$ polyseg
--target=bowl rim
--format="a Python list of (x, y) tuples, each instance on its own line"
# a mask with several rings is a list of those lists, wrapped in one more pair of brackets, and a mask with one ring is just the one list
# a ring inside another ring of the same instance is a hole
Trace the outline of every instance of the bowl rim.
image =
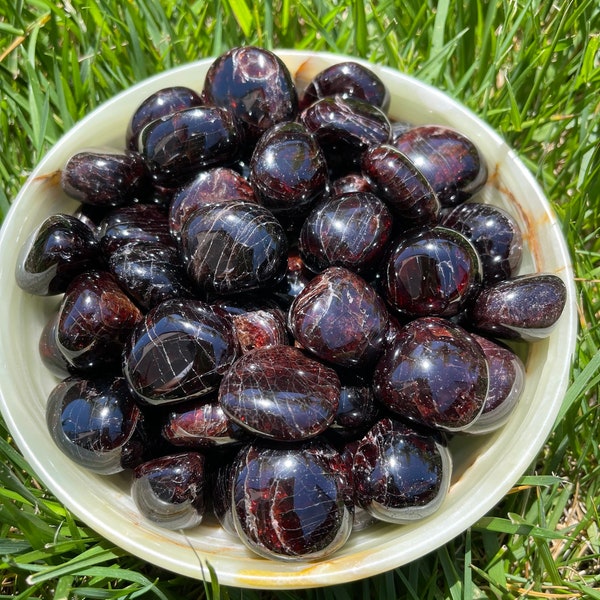
[[(538, 455), (551, 431), (567, 386), (577, 335), (577, 317), (573, 271), (569, 251), (553, 211), (534, 177), (499, 135), (477, 115), (442, 91), (398, 70), (341, 54), (297, 50), (275, 49), (275, 53), (284, 60), (300, 64), (313, 59), (336, 62), (351, 60), (362, 63), (387, 78), (393, 78), (451, 109), (479, 128), (488, 140), (498, 146), (517, 170), (524, 184), (532, 191), (551, 224), (553, 235), (554, 251), (564, 268), (563, 275), (567, 289), (567, 302), (555, 337), (560, 337), (561, 354), (566, 358), (555, 371), (559, 383), (555, 386), (553, 402), (549, 403), (548, 410), (535, 426), (527, 428), (529, 449), (512, 456), (510, 470), (492, 475), (495, 488), (478, 505), (453, 514), (454, 518), (443, 531), (437, 531), (433, 535), (412, 537), (410, 551), (399, 556), (390, 541), (374, 549), (359, 546), (349, 556), (337, 555), (318, 563), (282, 563), (251, 557), (243, 565), (260, 561), (255, 568), (241, 569), (234, 565), (239, 559), (219, 560), (216, 569), (218, 579), (222, 584), (249, 588), (294, 589), (321, 586), (352, 581), (384, 572), (416, 559), (448, 542), (471, 526), (495, 506), (505, 495)], [(74, 499), (57, 481), (56, 464), (48, 464), (44, 458), (30, 451), (27, 433), (14, 418), (10, 386), (6, 385), (3, 377), (0, 383), (0, 408), (10, 432), (25, 458), (44, 483), (65, 506), (98, 533), (134, 555), (174, 572), (200, 579), (210, 577), (203, 562), (211, 557), (190, 543), (184, 550), (187, 562), (183, 565), (180, 558), (167, 556), (160, 551), (161, 543), (147, 541), (154, 535), (160, 538), (162, 531), (144, 530), (144, 535), (123, 535), (122, 522), (108, 526), (102, 519), (104, 515)], [(39, 162), (14, 200), (0, 230), (0, 249), (13, 244), (15, 233), (21, 233), (27, 210), (25, 203), (34, 180), (48, 172), (48, 166), (61, 147), (80, 136), (88, 124), (128, 98), (144, 97), (144, 93), (169, 77), (182, 79), (199, 67), (205, 68), (215, 57), (207, 57), (154, 75), (117, 94), (97, 107), (67, 131)], [(0, 264), (0, 279), (5, 290), (13, 271), (5, 264)], [(0, 346), (0, 362), (6, 374), (8, 367), (8, 347), (3, 342)]]

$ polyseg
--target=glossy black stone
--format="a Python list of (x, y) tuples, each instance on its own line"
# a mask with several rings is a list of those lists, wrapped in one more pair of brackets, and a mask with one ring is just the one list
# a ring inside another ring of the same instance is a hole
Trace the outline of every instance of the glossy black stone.
[(193, 296), (192, 286), (188, 280), (177, 250), (173, 247), (157, 242), (131, 242), (117, 248), (111, 255), (108, 262), (109, 269), (115, 277), (121, 288), (129, 294), (141, 308), (147, 310), (168, 299), (175, 298), (188, 298)]
[(133, 392), (144, 404), (165, 405), (206, 395), (217, 388), (222, 377), (237, 357), (237, 345), (230, 319), (223, 311), (198, 300), (167, 300), (150, 310), (133, 332), (123, 357), (123, 372)]
[(257, 204), (240, 201), (225, 201), (201, 206), (187, 219), (181, 232), (181, 254), (190, 279), (202, 290), (216, 294), (227, 295), (273, 286), (282, 280), (286, 272), (287, 240), (283, 227), (268, 209)]
[(89, 470), (105, 475), (117, 473), (123, 470), (121, 462), (123, 448), (132, 435), (141, 413), (129, 392), (126, 383), (121, 376), (113, 379), (101, 378), (91, 380), (78, 377), (70, 377), (57, 384), (50, 393), (46, 407), (46, 421), (51, 437), (61, 451), (75, 463)]
[(535, 341), (549, 336), (555, 327), (565, 307), (567, 296), (566, 286), (562, 279), (556, 275), (547, 273), (540, 273), (520, 276), (505, 280), (483, 289), (475, 301), (470, 312), (474, 328), (503, 339), (519, 339), (527, 341)]
[(98, 206), (119, 206), (132, 201), (136, 198), (147, 196), (150, 188), (149, 172), (145, 162), (140, 154), (129, 150), (122, 152), (116, 151), (110, 152), (103, 150), (90, 150), (76, 153), (68, 160), (61, 172), (61, 187), (67, 195), (83, 203)]
[(489, 285), (516, 275), (522, 261), (523, 238), (521, 230), (515, 219), (506, 211), (496, 206), (472, 202), (464, 202), (452, 210), (442, 219), (441, 224), (460, 232), (472, 242), (479, 254), (482, 264), (483, 283)]
[(382, 404), (403, 418), (427, 427), (455, 431), (468, 427), (481, 413), (488, 392), (489, 374), (485, 356), (481, 348), (464, 329), (444, 319), (436, 317), (424, 317), (413, 320), (403, 327), (395, 337), (393, 344), (388, 345), (374, 370), (373, 381), (375, 395)]
[(22, 247), (15, 267), (15, 277), (17, 285), (26, 292), (37, 295), (48, 296), (64, 293), (68, 285), (76, 275), (99, 266), (98, 247), (93, 231), (85, 224), (75, 217), (67, 214), (56, 214), (47, 218), (29, 237)]
[(143, 128), (150, 123), (155, 120), (183, 109), (202, 105), (202, 100), (199, 94), (190, 88), (183, 86), (170, 86), (159, 90), (146, 98), (136, 109), (132, 115), (127, 127), (125, 139), (125, 143), (128, 148), (132, 150), (138, 150), (138, 137)]
[(117, 249), (126, 244), (133, 242), (154, 242), (170, 246), (176, 246), (171, 236), (166, 213), (158, 206), (138, 204), (112, 209), (102, 220), (98, 227), (97, 234), (99, 241), (99, 246), (105, 258), (109, 258)]
[(333, 553), (346, 542), (352, 529), (353, 512), (352, 491), (347, 479), (340, 455), (332, 448), (322, 443), (314, 443), (297, 447), (265, 447), (254, 444), (249, 446), (240, 452), (232, 469), (233, 482), (232, 487), (232, 515), (235, 528), (244, 544), (261, 556), (284, 560), (312, 560), (321, 559)]
[(233, 115), (226, 109), (213, 106), (200, 106), (181, 110), (151, 122), (141, 132), (139, 138), (139, 151), (145, 159), (155, 183), (167, 187), (178, 187), (187, 183), (202, 169), (217, 166), (224, 166), (235, 161), (241, 145), (241, 136)]
[(252, 46), (235, 47), (219, 56), (209, 68), (205, 79), (202, 96), (206, 103), (225, 108), (232, 111), (244, 135), (247, 147), (252, 148), (260, 136), (276, 123), (295, 120), (298, 109), (298, 101), (297, 92), (288, 69), (281, 59), (268, 50)]

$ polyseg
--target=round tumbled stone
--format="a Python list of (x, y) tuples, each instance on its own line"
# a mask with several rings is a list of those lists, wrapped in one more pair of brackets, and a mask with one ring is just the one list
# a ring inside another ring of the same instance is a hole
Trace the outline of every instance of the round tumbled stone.
[(463, 328), (439, 317), (423, 317), (412, 321), (399, 330), (392, 343), (387, 346), (374, 371), (374, 393), (382, 404), (398, 415), (424, 426), (452, 431), (462, 430), (474, 421), (481, 413), (487, 395), (489, 379), (487, 362), (483, 350)]
[(288, 315), (288, 325), (298, 343), (312, 353), (322, 359), (344, 367), (366, 367), (372, 365), (378, 358), (382, 350), (388, 326), (388, 313), (383, 301), (373, 288), (363, 279), (351, 271), (341, 267), (330, 267), (311, 280), (295, 299), (290, 308)]

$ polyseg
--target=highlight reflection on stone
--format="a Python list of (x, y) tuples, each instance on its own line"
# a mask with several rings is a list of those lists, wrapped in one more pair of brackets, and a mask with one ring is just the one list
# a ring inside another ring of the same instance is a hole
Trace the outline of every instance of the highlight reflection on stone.
[(464, 329), (444, 319), (436, 317), (423, 317), (410, 322), (402, 328), (385, 351), (374, 371), (374, 391), (377, 398), (388, 408), (399, 415), (427, 427), (455, 431), (463, 429), (476, 419), (482, 410), (488, 392), (488, 368), (484, 353), (480, 347)]
[(228, 416), (242, 427), (259, 436), (281, 441), (296, 441), (313, 437), (322, 432), (332, 423), (339, 405), (340, 381), (334, 370), (305, 355), (297, 348), (290, 346), (270, 346), (250, 351), (237, 360), (225, 375), (219, 389), (219, 402)]
[(424, 435), (388, 417), (378, 422), (357, 442), (351, 445), (348, 450), (354, 476), (355, 494), (357, 505), (379, 520), (395, 523), (410, 523), (424, 518), (434, 513), (442, 503), (448, 491), (452, 470), (452, 462), (449, 450), (430, 435)]
[(350, 270), (339, 267), (331, 267), (313, 278), (299, 294), (291, 305), (288, 316), (290, 330), (299, 344), (321, 359), (346, 367), (367, 367), (376, 361), (382, 350), (388, 326), (388, 317), (387, 310), (382, 300), (371, 286)]
[(264, 447), (254, 443), (240, 452), (232, 470), (233, 523), (242, 541), (253, 551), (264, 557), (288, 560), (312, 560), (321, 559), (333, 553), (345, 543), (352, 530), (353, 512), (352, 493), (340, 455), (330, 446), (317, 442), (309, 444), (291, 447)]

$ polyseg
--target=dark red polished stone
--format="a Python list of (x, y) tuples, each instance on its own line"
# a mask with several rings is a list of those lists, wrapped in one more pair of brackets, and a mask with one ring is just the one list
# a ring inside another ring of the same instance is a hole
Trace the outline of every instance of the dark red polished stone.
[(135, 326), (142, 318), (141, 312), (119, 286), (111, 273), (103, 271), (88, 271), (76, 277), (71, 283), (61, 301), (56, 330), (56, 342), (61, 353), (72, 367), (78, 371), (90, 372), (114, 367), (119, 363), (121, 353)]
[(355, 497), (356, 504), (380, 520), (395, 523), (410, 523), (427, 517), (437, 510), (446, 496), (451, 478), (452, 464), (449, 451), (431, 435), (424, 435), (391, 418), (385, 418), (376, 423), (350, 450), (351, 467), (354, 475)]
[(25, 291), (32, 294), (46, 296), (63, 293), (71, 281), (76, 275), (99, 266), (97, 243), (92, 229), (76, 217), (66, 214), (56, 214), (49, 217), (33, 232), (22, 246), (15, 270), (15, 278), (18, 286)]
[(482, 188), (486, 181), (488, 172), (486, 161), (473, 141), (454, 129), (436, 125), (413, 127), (394, 140), (394, 146), (407, 156), (423, 174), (436, 193), (442, 206), (454, 206), (466, 200)]
[(219, 402), (228, 416), (242, 427), (259, 436), (282, 441), (295, 441), (313, 437), (322, 432), (331, 424), (338, 408), (340, 391), (340, 381), (334, 370), (305, 355), (297, 348), (290, 346), (272, 346), (254, 350), (244, 355), (236, 361), (223, 378), (219, 390)]
[(211, 497), (213, 514), (223, 529), (229, 534), (238, 539), (238, 535), (233, 522), (232, 505), (232, 495), (233, 477), (232, 473), (233, 465), (233, 460), (229, 460), (220, 462), (215, 469)]
[(200, 95), (190, 88), (182, 86), (173, 86), (161, 89), (147, 97), (136, 109), (132, 115), (127, 127), (126, 137), (125, 138), (126, 146), (132, 150), (137, 150), (138, 146), (138, 137), (143, 128), (151, 122), (157, 119), (171, 114), (179, 110), (196, 106), (200, 106), (202, 102)]
[(350, 173), (333, 180), (331, 184), (331, 196), (338, 196), (350, 193), (358, 192), (363, 193), (373, 191), (372, 185), (364, 175), (357, 173)]
[(281, 283), (276, 289), (276, 296), (281, 302), (283, 306), (288, 307), (294, 299), (306, 285), (314, 276), (314, 273), (306, 267), (297, 247), (298, 246), (294, 246), (288, 249), (287, 266), (286, 273)]
[(352, 493), (340, 455), (330, 446), (317, 442), (293, 447), (265, 447), (253, 444), (241, 451), (236, 460), (232, 472), (233, 521), (240, 538), (251, 550), (264, 557), (288, 560), (299, 559), (315, 560), (324, 558), (339, 549), (347, 540), (352, 529), (353, 512)]
[(239, 427), (233, 423), (225, 413), (215, 398), (209, 401), (202, 399), (180, 403), (171, 408), (161, 430), (162, 436), (174, 446), (193, 448), (210, 448), (215, 446), (230, 445), (238, 442), (240, 435)]
[(482, 263), (483, 283), (489, 285), (515, 276), (521, 264), (522, 258), (523, 237), (519, 226), (514, 218), (507, 212), (499, 207), (473, 202), (465, 202), (455, 208), (441, 220), (441, 224), (460, 232), (472, 242), (479, 254)]
[(298, 107), (297, 93), (292, 77), (283, 61), (273, 53), (265, 49), (251, 46), (233, 48), (216, 58), (207, 71), (202, 94), (203, 100), (208, 104), (231, 109), (246, 139), (246, 145), (251, 148), (261, 135), (274, 124), (285, 121), (293, 121), (297, 115)]
[(205, 395), (217, 388), (223, 375), (234, 361), (237, 355), (237, 344), (231, 321), (223, 311), (198, 300), (182, 300), (172, 299), (164, 302), (151, 309), (132, 333), (130, 342), (123, 356), (123, 372), (132, 390), (141, 401), (148, 404), (169, 404)]
[(472, 333), (472, 336), (484, 352), (489, 367), (489, 387), (482, 413), (465, 431), (472, 433), (487, 433), (503, 426), (507, 421), (521, 396), (525, 383), (525, 367), (520, 357), (507, 346), (478, 335)]
[(473, 324), (477, 329), (497, 337), (507, 339), (521, 339), (527, 341), (533, 341), (547, 337), (553, 330), (565, 307), (567, 295), (566, 286), (561, 278), (553, 274), (540, 273), (520, 276), (499, 282), (483, 289), (474, 302), (471, 312)]
[(304, 90), (301, 100), (301, 109), (305, 108), (317, 100), (324, 97), (338, 94), (344, 97), (354, 97), (370, 103), (385, 111), (389, 108), (390, 97), (387, 88), (380, 78), (370, 69), (354, 61), (345, 61), (326, 68), (317, 74)]
[(63, 379), (75, 373), (72, 366), (61, 352), (57, 342), (58, 313), (53, 313), (44, 326), (40, 335), (38, 346), (39, 354), (43, 365), (58, 378)]
[(449, 317), (459, 313), (479, 290), (481, 282), (481, 263), (475, 248), (462, 234), (447, 228), (438, 226), (433, 228), (413, 230), (399, 237), (388, 257), (383, 284), (387, 301), (403, 315), (414, 317), (431, 315)]
[(341, 383), (339, 406), (335, 419), (331, 427), (336, 433), (354, 435), (359, 431), (363, 431), (374, 423), (379, 413), (379, 405), (376, 403), (370, 378), (344, 369), (338, 369)]
[(181, 254), (189, 276), (202, 290), (219, 295), (227, 295), (274, 286), (285, 277), (287, 262), (287, 239), (283, 227), (268, 209), (260, 205), (243, 201), (223, 201), (212, 204), (202, 205), (193, 212), (186, 221), (181, 232)]
[(206, 498), (208, 490), (204, 455), (194, 452), (185, 452), (156, 458), (135, 467), (131, 492), (132, 498), (137, 508), (144, 517), (162, 527), (168, 529), (177, 530), (190, 528), (199, 525), (203, 518), (206, 507)]
[(308, 215), (301, 229), (299, 239), (299, 249), (306, 265), (317, 272), (331, 266), (345, 267), (357, 273), (363, 273), (373, 269), (380, 261), (385, 251), (392, 232), (392, 217), (386, 205), (373, 194), (367, 192), (346, 194), (331, 198), (317, 205)]
[(264, 310), (258, 309), (241, 314), (232, 316), (233, 324), (237, 337), (241, 352), (246, 353), (257, 348), (279, 345), (287, 345), (289, 341), (286, 324), (286, 317), (282, 310)]
[(295, 122), (283, 122), (275, 125), (264, 133), (256, 145), (250, 161), (250, 182), (260, 203), (268, 208), (278, 218), (284, 222), (292, 224), (306, 215), (313, 204), (321, 198), (328, 191), (328, 172), (325, 158), (318, 143), (302, 124)]
[(46, 421), (51, 437), (61, 451), (77, 464), (95, 472), (107, 475), (117, 473), (123, 470), (121, 462), (123, 448), (132, 435), (140, 416), (140, 411), (129, 392), (125, 381), (122, 377), (110, 378), (102, 377), (92, 380), (79, 377), (69, 377), (56, 385), (50, 393), (46, 407)]
[(465, 428), (479, 416), (487, 396), (489, 379), (487, 362), (482, 349), (464, 329), (444, 319), (436, 317), (422, 317), (406, 324), (396, 336), (392, 345), (387, 346), (374, 371), (373, 382), (375, 395), (383, 405), (403, 417), (425, 426), (455, 431)]
[(131, 151), (107, 151), (98, 149), (76, 153), (68, 160), (61, 172), (61, 187), (67, 195), (83, 203), (98, 206), (119, 206), (144, 196), (149, 192), (150, 176), (148, 169), (142, 157), (139, 153)]
[(199, 205), (228, 200), (241, 200), (249, 202), (255, 202), (254, 192), (249, 182), (235, 170), (227, 167), (214, 167), (198, 174), (194, 179), (175, 194), (169, 206), (169, 224), (171, 233), (174, 237), (179, 237), (182, 226), (187, 218)]
[(288, 325), (294, 337), (299, 344), (320, 358), (344, 367), (368, 367), (377, 360), (382, 350), (388, 326), (388, 314), (384, 303), (372, 287), (363, 279), (351, 271), (340, 267), (330, 267), (311, 280), (293, 302), (288, 312)]
[(440, 206), (439, 201), (433, 189), (427, 180), (413, 162), (393, 146), (386, 144), (373, 146), (363, 155), (361, 164), (363, 173), (372, 183), (375, 193), (387, 203), (393, 214), (409, 225), (433, 223), (437, 222)]

